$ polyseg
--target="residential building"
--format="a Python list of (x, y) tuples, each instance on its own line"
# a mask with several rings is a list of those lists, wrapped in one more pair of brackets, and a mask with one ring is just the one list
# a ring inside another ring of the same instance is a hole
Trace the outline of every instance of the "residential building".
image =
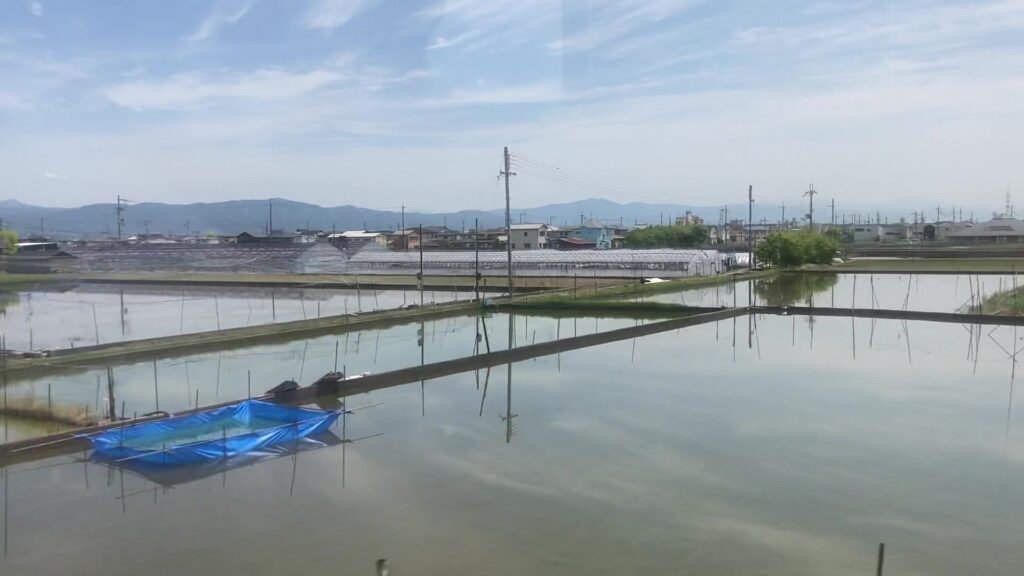
[(582, 223), (578, 226), (562, 228), (558, 230), (558, 238), (576, 238), (589, 241), (594, 243), (597, 249), (608, 249), (613, 248), (615, 240), (615, 228), (610, 226), (605, 225), (593, 220)]
[(675, 221), (676, 225), (697, 225), (704, 224), (703, 219), (698, 216), (687, 210), (683, 216), (676, 216)]
[(511, 246), (513, 250), (544, 249), (548, 247), (548, 226), (545, 224), (512, 224), (510, 228), (511, 236)]
[(559, 250), (581, 250), (596, 249), (596, 242), (578, 237), (562, 237), (555, 239), (555, 247)]
[(1024, 222), (1010, 216), (1000, 215), (988, 221), (979, 223), (948, 234), (946, 237), (950, 242), (958, 244), (1012, 243), (1024, 243)]
[(371, 245), (386, 248), (388, 244), (388, 238), (386, 234), (382, 232), (372, 232), (361, 230), (352, 230), (328, 235), (327, 238), (330, 243), (334, 244), (343, 249), (352, 250), (357, 250)]
[(951, 235), (973, 226), (974, 224), (970, 222), (962, 222), (942, 221), (934, 224), (934, 239), (937, 241), (945, 241), (949, 240)]

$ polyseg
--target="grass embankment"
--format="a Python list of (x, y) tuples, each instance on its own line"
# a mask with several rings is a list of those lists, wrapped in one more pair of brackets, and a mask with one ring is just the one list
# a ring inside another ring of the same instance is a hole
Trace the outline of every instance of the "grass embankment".
[(0, 291), (7, 291), (20, 290), (40, 286), (57, 285), (72, 282), (74, 279), (65, 275), (55, 274), (32, 274), (0, 273)]
[[(754, 279), (771, 277), (779, 273), (777, 269), (749, 271), (744, 270), (712, 276), (689, 277), (648, 284), (640, 284), (638, 280), (630, 281), (620, 280), (619, 284), (611, 286), (576, 290), (569, 289), (547, 294), (529, 296), (528, 300), (530, 304), (548, 304), (559, 307), (566, 306), (571, 309), (573, 303), (590, 305), (601, 302), (607, 302), (611, 305), (621, 304), (624, 299), (640, 299), (644, 297), (690, 289), (741, 282)], [(638, 307), (649, 307), (657, 303), (637, 302)]]
[(1019, 289), (1006, 291), (994, 294), (984, 299), (980, 306), (974, 305), (970, 311), (976, 313), (1005, 316), (1019, 316), (1024, 315), (1024, 288), (1017, 288)]
[[(407, 289), (417, 285), (416, 274), (256, 274), (234, 273), (230, 274), (208, 273), (89, 273), (76, 276), (78, 280), (91, 282), (132, 283), (190, 285), (238, 285), (323, 288), (336, 288), (375, 287), (385, 289), (390, 287)], [(515, 277), (516, 290), (529, 291), (572, 288), (575, 282), (576, 286), (599, 287), (620, 284), (625, 281), (621, 278), (585, 277), (545, 277), (524, 275)], [(472, 290), (474, 283), (473, 275), (425, 275), (424, 288), (436, 290)], [(505, 289), (508, 283), (505, 276), (482, 276), (480, 286), (492, 292)]]
[(887, 258), (855, 258), (841, 264), (817, 267), (810, 270), (844, 273), (917, 273), (950, 274), (961, 273), (984, 274), (998, 274), (1024, 272), (1024, 258), (995, 258), (929, 259)]

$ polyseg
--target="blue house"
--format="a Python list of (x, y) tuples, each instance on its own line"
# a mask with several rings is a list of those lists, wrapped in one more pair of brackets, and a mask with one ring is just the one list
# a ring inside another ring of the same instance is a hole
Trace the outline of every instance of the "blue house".
[(596, 221), (591, 220), (571, 228), (563, 228), (558, 231), (558, 236), (566, 238), (577, 238), (594, 243), (597, 249), (609, 249), (613, 247), (614, 228), (607, 226)]

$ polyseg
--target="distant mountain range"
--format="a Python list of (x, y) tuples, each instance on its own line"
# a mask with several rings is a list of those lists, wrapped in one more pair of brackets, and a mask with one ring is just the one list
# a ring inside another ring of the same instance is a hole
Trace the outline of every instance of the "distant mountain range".
[[(400, 212), (368, 209), (350, 205), (330, 207), (276, 198), (271, 200), (240, 200), (208, 203), (174, 204), (145, 202), (127, 205), (124, 212), (123, 237), (143, 233), (186, 234), (236, 234), (246, 231), (255, 234), (265, 234), (269, 223), (272, 206), (274, 230), (293, 231), (300, 228), (347, 230), (360, 229), (376, 230), (397, 229), (403, 220)], [(592, 219), (626, 226), (638, 223), (668, 223), (689, 210), (709, 223), (719, 223), (722, 207), (692, 206), (672, 204), (632, 203), (623, 204), (604, 199), (592, 199), (527, 208), (512, 208), (512, 222), (537, 222), (566, 225)], [(62, 239), (117, 235), (116, 205), (112, 203), (87, 205), (74, 208), (58, 208), (29, 205), (15, 200), (2, 200), (0, 204), (0, 218), (6, 228), (16, 230), (23, 237), (41, 234)], [(404, 219), (406, 227), (425, 225), (446, 225), (453, 229), (472, 228), (477, 218), (481, 227), (504, 226), (504, 210), (466, 210), (446, 213), (425, 213), (407, 212)], [(754, 204), (754, 220), (779, 221), (779, 208)], [(731, 204), (728, 208), (730, 218), (746, 218), (747, 204)], [(816, 212), (816, 221), (827, 221), (829, 217), (827, 208)], [(800, 209), (793, 207), (787, 209), (787, 217), (796, 216)]]
[[(330, 230), (376, 229), (397, 229), (403, 220), (401, 212), (369, 209), (350, 205), (330, 207), (276, 198), (272, 200), (241, 200), (209, 203), (173, 204), (147, 202), (125, 205), (122, 235), (129, 236), (141, 233), (188, 234), (236, 234), (246, 231), (255, 234), (265, 234), (270, 218), (272, 202), (273, 229), (288, 231), (303, 228)], [(573, 202), (512, 210), (512, 222), (540, 222), (562, 225), (593, 219), (622, 225), (667, 222), (689, 210), (710, 222), (718, 222), (720, 209), (669, 204), (628, 203), (622, 204), (602, 199), (588, 199)], [(94, 204), (73, 208), (58, 208), (29, 205), (15, 200), (0, 201), (0, 218), (6, 228), (16, 230), (23, 237), (42, 234), (58, 238), (72, 238), (117, 235), (116, 204)], [(477, 218), (481, 227), (504, 226), (504, 210), (466, 210), (446, 213), (405, 212), (405, 226), (444, 225), (454, 229), (472, 228)], [(730, 216), (739, 214), (746, 206), (729, 206)]]

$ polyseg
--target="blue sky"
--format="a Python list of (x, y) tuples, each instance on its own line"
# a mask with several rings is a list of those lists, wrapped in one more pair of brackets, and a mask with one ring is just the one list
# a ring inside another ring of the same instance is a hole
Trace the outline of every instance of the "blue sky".
[(186, 202), (276, 196), (325, 204), (430, 210), (498, 207), (503, 203), (495, 179), (506, 144), (521, 160), (513, 191), (520, 206), (588, 197), (711, 205), (741, 201), (752, 182), (761, 201), (797, 203), (810, 182), (838, 204), (1000, 207), (1007, 185), (1024, 188), (1020, 146), (1024, 124), (1024, 0), (965, 2), (900, 1), (736, 2), (688, 0), (493, 0), (485, 1), (284, 0), (6, 0), (0, 6), (0, 196), (51, 206), (108, 201), (118, 193), (135, 200)]

